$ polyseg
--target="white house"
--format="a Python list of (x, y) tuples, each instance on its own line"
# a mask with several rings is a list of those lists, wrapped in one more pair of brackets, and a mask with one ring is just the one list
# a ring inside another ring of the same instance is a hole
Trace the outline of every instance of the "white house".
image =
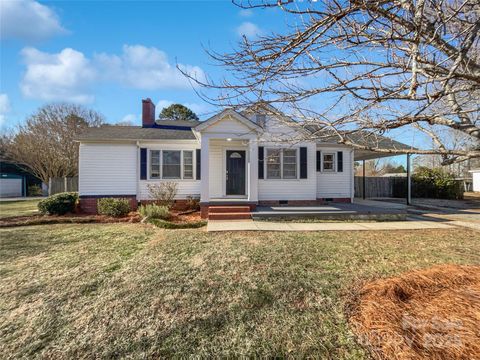
[(103, 197), (116, 197), (129, 198), (134, 207), (140, 202), (149, 200), (147, 184), (174, 181), (178, 183), (177, 203), (181, 204), (188, 196), (199, 197), (203, 216), (207, 216), (209, 206), (214, 204), (229, 205), (237, 204), (248, 205), (251, 209), (264, 204), (307, 205), (323, 203), (327, 201), (352, 202), (354, 195), (353, 149), (343, 145), (314, 140), (310, 132), (288, 117), (268, 105), (257, 105), (239, 113), (229, 108), (202, 122), (178, 121), (154, 121), (155, 107), (150, 99), (142, 100), (142, 126), (105, 126), (90, 129), (80, 137), (79, 174), (79, 192), (81, 208), (87, 212), (95, 212), (97, 199)]

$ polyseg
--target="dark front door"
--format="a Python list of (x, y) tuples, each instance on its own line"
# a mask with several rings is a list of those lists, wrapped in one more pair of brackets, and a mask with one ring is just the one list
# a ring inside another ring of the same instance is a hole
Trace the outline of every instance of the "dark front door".
[(231, 150), (226, 150), (226, 195), (245, 195), (245, 168), (246, 160), (245, 162), (246, 155), (245, 151)]

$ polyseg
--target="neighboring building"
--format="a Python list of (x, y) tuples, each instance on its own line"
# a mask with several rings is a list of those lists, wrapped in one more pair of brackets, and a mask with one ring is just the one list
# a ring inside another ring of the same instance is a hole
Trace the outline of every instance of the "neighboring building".
[(473, 169), (468, 172), (472, 173), (472, 182), (473, 186), (472, 187), (474, 192), (480, 192), (480, 168), (478, 169)]
[(23, 197), (29, 195), (28, 192), (29, 187), (33, 185), (42, 186), (42, 182), (37, 178), (14, 163), (1, 159), (0, 160), (0, 198), (17, 197)]
[(142, 126), (105, 126), (89, 129), (80, 136), (79, 177), (79, 191), (81, 207), (85, 212), (95, 212), (97, 199), (103, 197), (121, 197), (130, 199), (133, 207), (139, 202), (150, 200), (147, 185), (168, 181), (178, 182), (177, 202), (181, 204), (190, 196), (199, 197), (203, 216), (207, 214), (208, 206), (214, 204), (248, 204), (252, 210), (258, 204), (272, 205), (276, 204), (307, 205), (322, 203), (326, 201), (351, 202), (354, 196), (354, 152), (352, 148), (332, 142), (311, 141), (312, 134), (298, 123), (268, 105), (257, 105), (239, 113), (229, 108), (203, 122), (177, 121), (154, 121), (155, 107), (150, 99), (142, 100)]

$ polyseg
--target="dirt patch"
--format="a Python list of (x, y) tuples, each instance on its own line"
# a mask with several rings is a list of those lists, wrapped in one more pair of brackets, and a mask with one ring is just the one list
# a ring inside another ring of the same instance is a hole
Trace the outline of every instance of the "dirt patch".
[(125, 223), (131, 223), (140, 222), (141, 218), (139, 214), (135, 212), (131, 212), (126, 217), (111, 217), (103, 215), (92, 215), (71, 213), (60, 216), (58, 215), (44, 215), (22, 216), (4, 218), (0, 219), (0, 228), (20, 226), (40, 225), (47, 224), (77, 223), (116, 223), (120, 222)]
[(409, 272), (397, 277), (378, 280), (359, 286), (347, 309), (347, 314), (354, 331), (361, 343), (369, 348), (374, 358), (385, 359), (480, 359), (480, 266), (441, 265), (426, 269)]
[(169, 221), (175, 223), (194, 223), (198, 222), (202, 220), (200, 214), (200, 212), (195, 210), (196, 211), (188, 211), (178, 212), (172, 211), (172, 215)]

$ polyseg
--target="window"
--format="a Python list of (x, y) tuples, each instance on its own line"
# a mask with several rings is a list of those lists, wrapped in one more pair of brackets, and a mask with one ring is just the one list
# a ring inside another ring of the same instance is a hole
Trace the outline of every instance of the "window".
[(176, 151), (164, 150), (162, 153), (162, 158), (163, 162), (162, 165), (163, 179), (177, 179), (181, 178), (181, 151)]
[(284, 149), (283, 152), (283, 178), (286, 179), (296, 179), (297, 177), (297, 153), (296, 149)]
[(280, 158), (281, 150), (279, 149), (267, 149), (266, 155), (267, 155), (266, 161), (267, 171), (267, 178), (270, 179), (280, 179), (281, 177), (281, 156)]
[(323, 171), (330, 172), (334, 172), (335, 170), (334, 164), (335, 160), (335, 155), (332, 153), (324, 153), (323, 156)]
[(191, 151), (183, 151), (183, 178), (186, 179), (193, 179), (193, 152)]
[(266, 152), (266, 160), (265, 158), (267, 173), (267, 179), (297, 179), (297, 149), (267, 149)]
[(158, 150), (151, 150), (150, 153), (151, 160), (150, 163), (151, 164), (150, 169), (150, 178), (155, 179), (159, 179), (160, 177), (160, 151)]

